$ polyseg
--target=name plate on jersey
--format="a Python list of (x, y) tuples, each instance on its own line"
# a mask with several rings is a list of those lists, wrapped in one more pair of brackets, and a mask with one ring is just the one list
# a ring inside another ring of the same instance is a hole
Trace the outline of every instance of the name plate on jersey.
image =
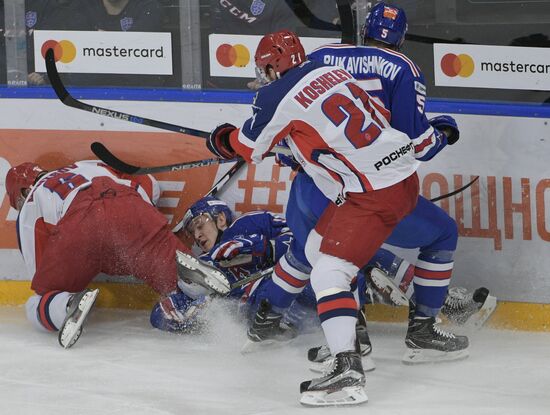
[(434, 63), (435, 85), (440, 86), (470, 87), (549, 91), (550, 87), (550, 55), (547, 48), (503, 46), (476, 45), (434, 44)]
[[(208, 38), (209, 48), (210, 76), (236, 77), (239, 78), (256, 78), (255, 69), (254, 55), (259, 42), (263, 36), (257, 35), (240, 35), (218, 34), (210, 34)], [(325, 38), (301, 37), (300, 39), (306, 54), (321, 46), (332, 43), (339, 43), (339, 39), (333, 38)]]
[(45, 31), (35, 30), (34, 35), (34, 50), (35, 72), (46, 72), (44, 56), (48, 48), (53, 48), (58, 72), (86, 73), (172, 75), (172, 46), (170, 33), (136, 32), (78, 31)]

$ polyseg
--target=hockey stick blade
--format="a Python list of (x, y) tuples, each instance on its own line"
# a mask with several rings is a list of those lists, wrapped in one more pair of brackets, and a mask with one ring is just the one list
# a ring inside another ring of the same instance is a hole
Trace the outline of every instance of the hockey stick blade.
[(273, 273), (273, 267), (270, 267), (270, 268), (263, 270), (257, 272), (234, 283), (230, 286), (232, 290), (240, 287), (264, 277), (269, 274)]
[(204, 131), (193, 129), (164, 122), (141, 117), (126, 113), (89, 104), (79, 101), (72, 97), (65, 87), (61, 79), (56, 67), (53, 49), (49, 48), (46, 52), (45, 59), (46, 68), (49, 80), (56, 94), (62, 103), (67, 106), (97, 114), (120, 120), (148, 126), (193, 136), (204, 138), (208, 137), (209, 133)]
[[(209, 166), (216, 164), (220, 164), (237, 161), (241, 159), (229, 159), (229, 160), (214, 158), (188, 162), (177, 163), (168, 165), (149, 167), (134, 166), (125, 162), (117, 157), (111, 152), (100, 142), (93, 142), (91, 145), (92, 152), (102, 161), (111, 167), (121, 172), (132, 175), (147, 174), (166, 172), (173, 172), (192, 168)], [(272, 151), (287, 155), (292, 155), (291, 151), (286, 147), (275, 146)], [(270, 153), (267, 155), (275, 155)]]
[(224, 159), (214, 158), (188, 162), (177, 163), (168, 165), (151, 167), (142, 167), (129, 164), (121, 160), (112, 153), (101, 143), (97, 142), (92, 142), (91, 147), (94, 154), (102, 161), (111, 167), (123, 173), (134, 175), (149, 174), (165, 172), (173, 172), (182, 170), (231, 162), (235, 162), (235, 159), (226, 160)]

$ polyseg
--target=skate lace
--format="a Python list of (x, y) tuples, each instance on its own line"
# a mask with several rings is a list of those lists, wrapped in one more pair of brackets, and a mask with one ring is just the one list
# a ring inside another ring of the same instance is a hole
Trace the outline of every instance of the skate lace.
[(436, 320), (432, 327), (433, 327), (434, 332), (439, 336), (443, 337), (447, 339), (453, 339), (456, 337), (453, 333), (445, 331), (439, 327), (439, 323), (441, 323), (441, 319), (436, 319)]
[(464, 308), (468, 306), (468, 304), (472, 302), (472, 296), (468, 294), (467, 289), (460, 287), (454, 287), (449, 289), (447, 297), (445, 301), (445, 306), (450, 309), (455, 310), (459, 310)]

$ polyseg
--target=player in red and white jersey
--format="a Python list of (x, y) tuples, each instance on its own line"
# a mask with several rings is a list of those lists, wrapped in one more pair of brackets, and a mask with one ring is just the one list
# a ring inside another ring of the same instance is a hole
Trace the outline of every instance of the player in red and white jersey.
[[(326, 376), (301, 383), (301, 402), (306, 405), (337, 405), (362, 403), (368, 400), (364, 390), (365, 378), (360, 356), (355, 347), (355, 326), (357, 319), (358, 302), (351, 289), (357, 272), (372, 257), (400, 220), (414, 209), (419, 189), (414, 145), (407, 135), (389, 127), (390, 112), (370, 98), (345, 69), (305, 60), (304, 49), (295, 33), (283, 31), (263, 36), (255, 55), (256, 67), (269, 83), (258, 91), (253, 107), (253, 116), (239, 129), (229, 124), (222, 124), (212, 131), (207, 144), (212, 153), (224, 158), (232, 158), (240, 155), (249, 161), (259, 162), (277, 142), (286, 138), (295, 158), (325, 195), (334, 202), (324, 212), (316, 228), (318, 238), (309, 238), (305, 250), (312, 268), (311, 281), (317, 300), (317, 310), (330, 351), (335, 358), (335, 366)], [(272, 310), (266, 309), (258, 311), (254, 324), (263, 327), (277, 321)]]
[(132, 275), (144, 281), (162, 296), (166, 296), (178, 289), (175, 250), (190, 251), (171, 231), (166, 219), (154, 206), (160, 195), (158, 184), (152, 176), (124, 176), (98, 161), (82, 161), (53, 171), (46, 171), (34, 163), (24, 163), (10, 169), (6, 177), (6, 187), (11, 206), (19, 211), (17, 226), (19, 246), (28, 270), (32, 278), (31, 287), (36, 293), (26, 304), (28, 318), (39, 328), (59, 332), (59, 342), (64, 347), (71, 347), (80, 335), (81, 326), (95, 300), (98, 291), (85, 288), (99, 272), (111, 275)]

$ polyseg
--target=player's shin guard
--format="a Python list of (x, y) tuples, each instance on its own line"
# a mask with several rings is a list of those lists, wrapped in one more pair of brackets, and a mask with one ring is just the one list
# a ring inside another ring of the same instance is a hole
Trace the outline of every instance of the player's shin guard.
[(427, 317), (436, 317), (444, 303), (451, 276), (453, 265), (452, 259), (445, 261), (432, 255), (429, 257), (421, 253), (415, 266), (414, 287), (414, 292), (416, 304), (416, 315)]

